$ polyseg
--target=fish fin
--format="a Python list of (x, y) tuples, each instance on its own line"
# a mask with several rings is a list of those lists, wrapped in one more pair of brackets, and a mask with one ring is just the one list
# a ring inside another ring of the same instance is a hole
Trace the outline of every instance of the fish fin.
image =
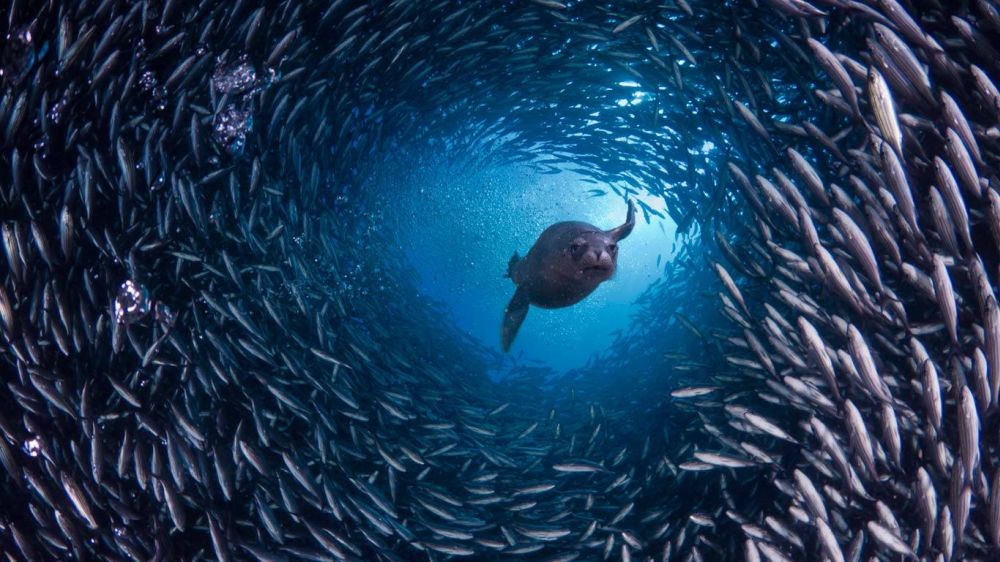
[(507, 271), (504, 277), (513, 278), (514, 271), (517, 265), (522, 259), (519, 255), (517, 251), (515, 251), (510, 259), (508, 263)]
[(501, 341), (501, 345), (504, 352), (508, 352), (513, 341), (527, 314), (529, 307), (529, 299), (526, 292), (519, 287), (506, 307), (502, 326)]

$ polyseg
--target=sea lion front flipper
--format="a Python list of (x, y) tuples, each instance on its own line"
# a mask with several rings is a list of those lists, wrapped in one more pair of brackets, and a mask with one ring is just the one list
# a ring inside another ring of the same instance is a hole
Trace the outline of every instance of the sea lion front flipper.
[(519, 287), (506, 307), (502, 327), (501, 342), (502, 350), (507, 353), (518, 331), (526, 316), (529, 306), (529, 299), (526, 292)]
[(512, 256), (509, 260), (507, 270), (505, 277), (513, 279), (515, 275), (515, 270), (522, 259), (519, 255), (517, 251), (515, 251)]

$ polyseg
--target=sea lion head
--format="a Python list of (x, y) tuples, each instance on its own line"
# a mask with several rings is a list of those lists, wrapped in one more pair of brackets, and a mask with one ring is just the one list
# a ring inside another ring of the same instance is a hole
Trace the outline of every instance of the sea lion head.
[(607, 232), (599, 230), (582, 229), (576, 230), (568, 238), (562, 250), (561, 270), (575, 279), (597, 282), (601, 282), (611, 278), (616, 270), (618, 250), (617, 241)]
[(559, 267), (563, 274), (576, 280), (592, 283), (599, 283), (611, 278), (617, 269), (618, 242), (628, 236), (634, 227), (634, 204), (629, 200), (629, 209), (626, 222), (616, 228), (605, 231), (585, 223), (571, 223), (573, 227), (566, 230), (565, 236), (561, 237), (563, 245)]

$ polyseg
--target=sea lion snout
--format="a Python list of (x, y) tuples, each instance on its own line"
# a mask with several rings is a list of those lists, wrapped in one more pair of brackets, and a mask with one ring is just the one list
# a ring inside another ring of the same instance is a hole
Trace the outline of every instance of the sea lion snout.
[(576, 263), (578, 269), (581, 273), (610, 277), (614, 272), (616, 264), (617, 246), (613, 243), (602, 241), (597, 241), (597, 243), (591, 242), (580, 256)]

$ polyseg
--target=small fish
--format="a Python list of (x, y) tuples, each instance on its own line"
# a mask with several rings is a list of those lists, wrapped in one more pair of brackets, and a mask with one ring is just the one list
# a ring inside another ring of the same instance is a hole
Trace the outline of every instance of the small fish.
[(876, 541), (892, 551), (908, 558), (915, 558), (913, 551), (900, 537), (877, 521), (868, 521), (867, 528)]
[(754, 466), (755, 463), (742, 459), (722, 454), (707, 452), (695, 452), (694, 455), (698, 460), (708, 464), (728, 468), (742, 468)]
[(895, 150), (896, 154), (902, 154), (902, 132), (899, 125), (898, 118), (894, 104), (892, 94), (885, 79), (879, 71), (873, 67), (868, 69), (868, 93), (869, 103), (873, 110), (874, 116), (882, 138)]
[(712, 393), (718, 390), (718, 387), (705, 386), (700, 387), (688, 387), (675, 390), (671, 392), (671, 396), (675, 398), (691, 398), (704, 396)]

